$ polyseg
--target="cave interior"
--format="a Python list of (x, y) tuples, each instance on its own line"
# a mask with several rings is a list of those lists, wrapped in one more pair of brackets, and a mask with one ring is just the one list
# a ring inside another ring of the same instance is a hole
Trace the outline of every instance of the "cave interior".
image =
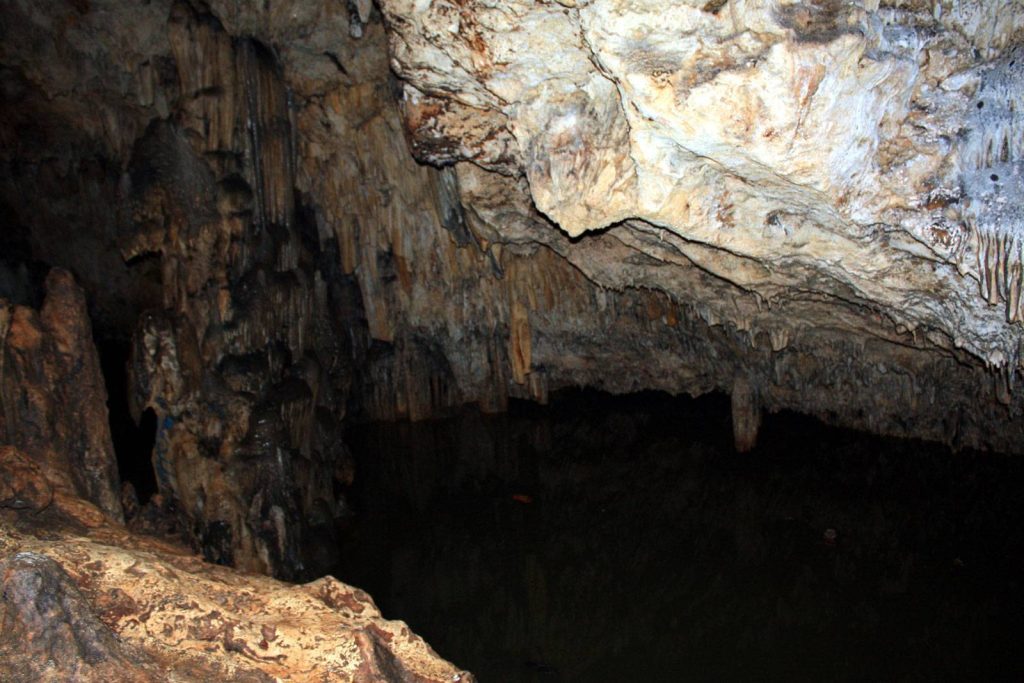
[[(83, 500), (120, 533), (159, 540), (228, 570), (307, 586), (327, 575), (368, 592), (387, 620), (401, 620), (460, 669), (443, 680), (522, 681), (725, 680), (1019, 680), (1024, 674), (1024, 464), (1024, 399), (1018, 385), (1024, 365), (1024, 8), (1015, 0), (711, 1), (265, 0), (49, 0), (3, 3), (0, 19), (0, 447), (0, 525), (0, 568), (17, 576), (21, 538), (68, 534), (60, 494)], [(356, 680), (436, 680), (376, 645)], [(259, 659), (228, 634), (222, 646), (228, 665), (195, 660), (174, 681), (238, 674), (230, 657)], [(79, 680), (121, 680), (102, 666), (121, 659), (71, 650)], [(128, 619), (79, 585), (104, 628), (129, 639)], [(0, 635), (0, 655), (13, 653), (47, 626)], [(35, 680), (41, 670), (11, 654), (10, 680)], [(153, 630), (132, 665), (151, 674)], [(276, 647), (264, 623), (261, 648)]]

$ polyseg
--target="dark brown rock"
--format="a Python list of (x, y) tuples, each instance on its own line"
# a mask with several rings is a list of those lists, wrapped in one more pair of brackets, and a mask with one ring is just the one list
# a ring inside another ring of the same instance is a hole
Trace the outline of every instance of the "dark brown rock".
[(38, 511), (45, 509), (52, 502), (53, 496), (52, 486), (46, 479), (42, 469), (33, 461), (15, 448), (10, 446), (0, 446), (0, 507)]
[(0, 356), (0, 442), (13, 444), (54, 477), (54, 484), (75, 491), (98, 506), (115, 521), (122, 518), (119, 496), (119, 482), (109, 428), (106, 403), (107, 396), (93, 339), (84, 293), (67, 270), (53, 269), (46, 279), (46, 298), (40, 312), (21, 306), (9, 307), (9, 324), (0, 326)]

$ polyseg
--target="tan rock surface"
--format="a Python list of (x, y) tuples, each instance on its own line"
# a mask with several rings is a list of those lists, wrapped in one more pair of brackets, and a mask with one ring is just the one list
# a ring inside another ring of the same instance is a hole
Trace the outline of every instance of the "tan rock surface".
[[(175, 544), (132, 534), (106, 520), (94, 506), (80, 499), (61, 497), (42, 509), (2, 509), (7, 502), (0, 500), (0, 618), (5, 626), (0, 637), (0, 679), (7, 681), (127, 681), (391, 681), (430, 682), (473, 681), (472, 676), (441, 659), (403, 623), (383, 619), (368, 595), (329, 577), (299, 586), (208, 564)], [(17, 475), (10, 465), (15, 455), (7, 448), (0, 450), (0, 472), (5, 478)]]

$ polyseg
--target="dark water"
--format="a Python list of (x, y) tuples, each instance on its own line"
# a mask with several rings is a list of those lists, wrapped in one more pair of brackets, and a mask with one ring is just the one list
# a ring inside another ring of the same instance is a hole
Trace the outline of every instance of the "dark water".
[(863, 681), (1024, 680), (1024, 459), (949, 451), (933, 444), (870, 437), (790, 415), (768, 416), (757, 451), (741, 456), (732, 451), (727, 398), (691, 400), (651, 396), (612, 399), (594, 394), (574, 394), (548, 409), (517, 405), (508, 416), (467, 415), (442, 422), (364, 425), (347, 435), (358, 464), (357, 486), (351, 493), (355, 513), (336, 576), (370, 591), (387, 617), (405, 620), (443, 656), (476, 673), (480, 681)]

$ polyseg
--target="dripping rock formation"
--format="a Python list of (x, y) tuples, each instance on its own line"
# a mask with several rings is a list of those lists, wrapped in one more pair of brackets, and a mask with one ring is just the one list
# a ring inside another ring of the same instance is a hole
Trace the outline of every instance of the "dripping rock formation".
[[(512, 398), (544, 402), (558, 388), (587, 386), (614, 392), (731, 393), (737, 449), (753, 448), (763, 412), (790, 409), (877, 433), (1018, 453), (1024, 440), (1024, 398), (1016, 385), (1024, 363), (1024, 6), (1016, 0), (508, 0), (325, 0), (240, 3), (223, 0), (44, 0), (0, 5), (0, 442), (18, 447), (17, 476), (0, 489), (0, 502), (43, 509), (52, 495), (85, 498), (113, 524), (175, 532), (209, 561), (293, 581), (318, 577), (337, 560), (330, 535), (346, 514), (345, 490), (355, 475), (343, 428), (354, 419), (429, 419), (470, 403), (501, 412)], [(151, 444), (127, 443), (107, 426), (107, 404), (116, 420), (151, 426)], [(40, 570), (67, 595), (68, 581), (47, 563), (14, 558), (4, 576)], [(48, 484), (19, 483), (35, 467), (45, 470)]]
[[(1024, 186), (1024, 64), (1021, 43), (1024, 10), (1018, 2), (682, 2), (601, 0), (545, 3), (429, 2), (383, 0), (395, 72), (403, 79), (401, 108), (418, 159), (454, 167), (470, 229), (486, 245), (544, 243), (608, 292), (661, 292), (694, 323), (703, 348), (690, 349), (685, 332), (650, 355), (679, 355), (655, 385), (675, 392), (751, 385), (759, 409), (795, 408), (830, 420), (875, 431), (1018, 451), (1021, 402), (1013, 387), (1021, 366), (1021, 193)], [(685, 376), (679, 368), (702, 367), (704, 377)], [(622, 391), (621, 380), (605, 379), (601, 385)]]

